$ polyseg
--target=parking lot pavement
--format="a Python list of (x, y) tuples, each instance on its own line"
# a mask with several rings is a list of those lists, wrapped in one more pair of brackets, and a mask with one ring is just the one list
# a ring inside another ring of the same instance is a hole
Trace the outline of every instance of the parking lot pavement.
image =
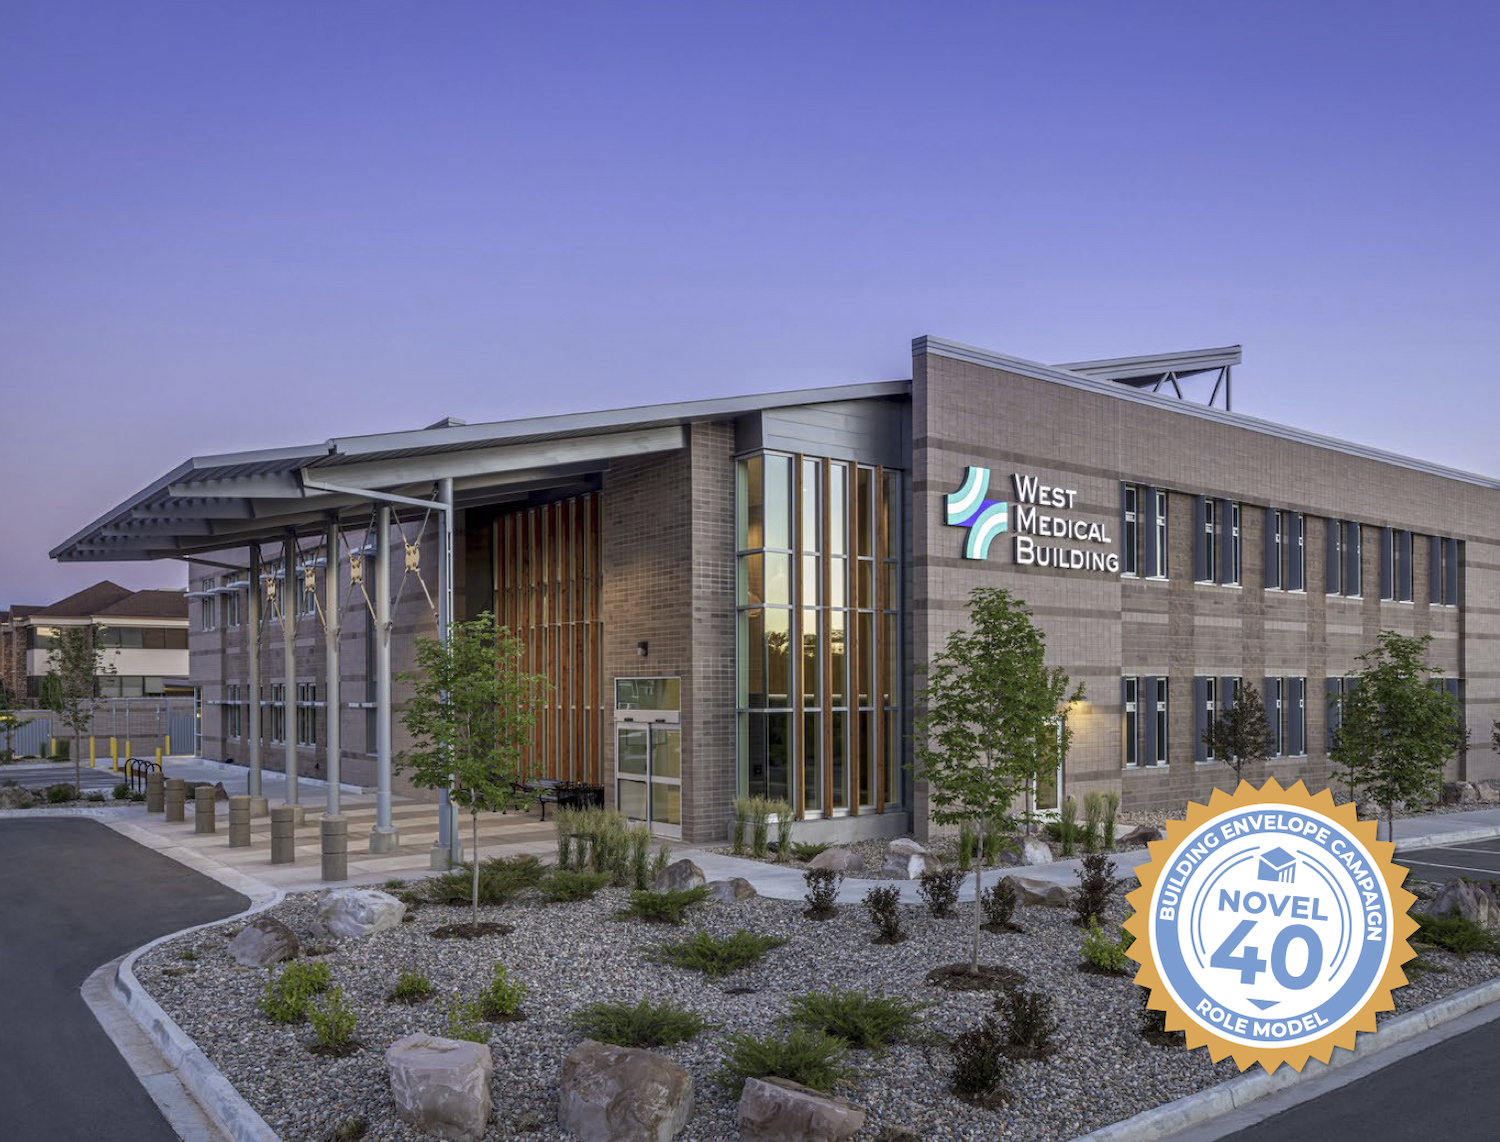
[[(74, 780), (74, 769), (71, 762), (21, 762), (0, 766), (0, 782), (13, 781), (24, 788), (39, 790), (55, 784), (72, 784)], [(86, 763), (81, 768), (80, 779), (83, 792), (98, 790), (107, 792), (126, 779), (123, 772), (116, 773), (107, 768), (109, 759), (105, 758), (105, 767), (90, 768)]]
[(1450, 846), (1436, 847), (1401, 852), (1396, 855), (1395, 862), (1410, 869), (1410, 878), (1441, 882), (1460, 877), (1500, 882), (1500, 837), (1492, 840), (1473, 841)]

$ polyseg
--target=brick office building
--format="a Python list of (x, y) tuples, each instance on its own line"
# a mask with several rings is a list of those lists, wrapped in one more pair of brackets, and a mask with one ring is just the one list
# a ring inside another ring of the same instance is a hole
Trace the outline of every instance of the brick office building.
[[(1381, 629), (1431, 635), (1434, 675), (1462, 698), (1473, 744), (1456, 765), (1467, 778), (1500, 775), (1488, 734), (1500, 705), (1500, 483), (1165, 396), (1190, 375), (1218, 377), (1226, 402), (1234, 350), (1049, 367), (925, 337), (915, 342), (911, 380), (484, 425), (446, 421), (423, 431), (331, 440), (322, 446), (192, 460), (56, 549), (58, 559), (195, 557), (192, 676), (202, 695), (204, 754), (246, 760), (252, 727), (306, 773), (328, 765), (328, 598), (338, 598), (337, 759), (344, 779), (374, 785), (402, 743), (398, 720), (382, 754), (377, 578), (382, 550), (389, 570), (391, 671), (409, 668), (413, 636), (435, 631), (442, 531), (429, 501), (453, 503), (452, 613), (461, 618), (491, 608), (527, 642), (529, 665), (554, 680), (530, 764), (538, 775), (599, 783), (624, 810), (695, 842), (723, 837), (737, 791), (787, 797), (809, 838), (927, 832), (925, 791), (909, 775), (914, 671), (965, 618), (969, 589), (1005, 585), (1028, 603), (1048, 637), (1048, 657), (1087, 689), (1068, 715), (1075, 734), (1065, 771), (1037, 791), (1043, 806), (1065, 791), (1120, 788), (1128, 808), (1178, 805), (1232, 779), (1200, 746), (1202, 725), (1240, 684), (1262, 687), (1280, 746), (1262, 776), (1327, 783), (1328, 705)], [(262, 613), (258, 715), (253, 719), (247, 654), (252, 592)], [(342, 594), (327, 595), (328, 563), (338, 568)], [(384, 550), (378, 503), (392, 514)]]

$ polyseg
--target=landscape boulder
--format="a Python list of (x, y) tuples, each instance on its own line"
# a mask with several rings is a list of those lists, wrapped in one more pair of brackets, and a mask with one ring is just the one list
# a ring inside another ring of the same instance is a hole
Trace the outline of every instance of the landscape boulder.
[(399, 1118), (421, 1131), (458, 1142), (478, 1142), (485, 1134), (491, 1103), (492, 1056), (488, 1045), (415, 1033), (393, 1043), (384, 1054), (392, 1093)]
[(712, 881), (707, 884), (710, 898), (719, 902), (730, 903), (755, 897), (759, 894), (749, 881), (740, 877), (729, 878), (729, 879)]
[(333, 937), (343, 939), (359, 938), (399, 926), (405, 914), (406, 906), (395, 897), (382, 891), (364, 888), (339, 888), (325, 891), (320, 896), (317, 908), (318, 919)]
[(856, 853), (849, 849), (841, 847), (832, 847), (819, 854), (808, 866), (812, 869), (827, 869), (846, 875), (857, 875), (863, 871), (863, 859)]
[(1491, 931), (1500, 931), (1500, 903), (1492, 892), (1483, 886), (1464, 879), (1454, 879), (1445, 883), (1431, 899), (1417, 904), (1415, 910), (1438, 916), (1447, 915), (1456, 909), (1458, 914)]
[(705, 885), (706, 877), (702, 869), (690, 859), (682, 858), (669, 865), (658, 874), (653, 883), (653, 891), (660, 892), (692, 889)]
[(1009, 882), (1015, 888), (1019, 902), (1028, 905), (1041, 905), (1055, 907), (1068, 907), (1071, 897), (1071, 889), (1041, 878), (1012, 874), (1001, 879)]
[(941, 862), (935, 857), (926, 853), (916, 853), (909, 856), (904, 871), (905, 877), (910, 880), (918, 880), (929, 873), (939, 871), (942, 867)]
[(912, 857), (927, 856), (926, 850), (917, 842), (910, 838), (897, 838), (889, 843), (885, 854), (882, 870), (883, 875), (908, 878)]
[(1139, 845), (1145, 845), (1162, 839), (1163, 833), (1161, 828), (1155, 825), (1143, 824), (1137, 826), (1119, 838), (1116, 845), (1121, 848)]
[(280, 962), (296, 958), (300, 950), (297, 936), (287, 925), (273, 917), (261, 916), (249, 922), (230, 942), (227, 949), (231, 957), (241, 966), (268, 967)]
[(0, 809), (24, 809), (31, 808), (36, 802), (34, 795), (27, 789), (14, 784), (9, 784), (0, 788)]
[(738, 1107), (739, 1142), (834, 1142), (851, 1137), (863, 1127), (867, 1116), (864, 1111), (843, 1099), (823, 1094), (789, 1080), (775, 1077), (746, 1079)]
[(587, 1038), (566, 1056), (559, 1081), (558, 1124), (584, 1142), (668, 1142), (684, 1129), (692, 1113), (694, 1089), (691, 1074), (670, 1059), (647, 1050), (608, 1045)]
[(1500, 783), (1493, 779), (1485, 779), (1474, 783), (1478, 799), (1481, 804), (1491, 805), (1500, 804)]
[(1022, 840), (1021, 851), (1022, 865), (1032, 866), (1051, 863), (1054, 859), (1052, 851), (1048, 845), (1040, 839), (1035, 837), (1027, 837)]
[(1443, 789), (1443, 803), (1451, 805), (1476, 805), (1480, 803), (1480, 794), (1474, 783), (1462, 781), (1445, 782)]

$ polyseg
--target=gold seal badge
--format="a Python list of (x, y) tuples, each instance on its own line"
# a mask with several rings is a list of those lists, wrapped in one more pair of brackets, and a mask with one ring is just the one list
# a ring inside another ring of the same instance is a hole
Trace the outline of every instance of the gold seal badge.
[(1148, 845), (1152, 860), (1137, 867), (1141, 886), (1126, 897), (1135, 911), (1123, 926), (1136, 937), (1127, 954), (1141, 965), (1134, 981), (1150, 990), (1147, 1007), (1164, 1012), (1167, 1029), (1184, 1031), (1188, 1048), (1206, 1046), (1215, 1062), (1230, 1054), (1242, 1071), (1258, 1061), (1268, 1073), (1285, 1063), (1300, 1071), (1310, 1057), (1327, 1063), (1334, 1047), (1354, 1048), (1358, 1031), (1375, 1031), (1377, 1012), (1393, 1009), (1391, 991), (1408, 982), (1401, 966), (1415, 956), (1407, 939), (1418, 927), (1407, 913), (1415, 897), (1401, 886), (1408, 871), (1392, 862), (1394, 844), (1376, 841), (1376, 823), (1358, 821), (1354, 804), (1336, 805), (1327, 790), (1311, 796), (1301, 781), (1286, 790), (1272, 779), (1258, 789), (1243, 781), (1233, 795), (1215, 789), (1207, 806), (1189, 802), (1184, 821), (1168, 821), (1164, 839)]

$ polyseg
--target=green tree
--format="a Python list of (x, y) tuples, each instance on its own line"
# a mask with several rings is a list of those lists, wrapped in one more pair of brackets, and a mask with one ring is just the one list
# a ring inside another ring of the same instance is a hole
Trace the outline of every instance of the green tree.
[(448, 641), (423, 637), (415, 642), (417, 670), (401, 676), (413, 686), (413, 695), (403, 708), (403, 723), (413, 739), (413, 748), (399, 755), (398, 768), (408, 771), (414, 786), (450, 790), (453, 804), (469, 809), (473, 827), (473, 923), (478, 924), (479, 872), (478, 814), (482, 811), (495, 812), (528, 805), (531, 797), (519, 789), (522, 759), (531, 739), (537, 708), (549, 687), (545, 677), (526, 673), (521, 667), (523, 644), (488, 611), (470, 621), (450, 624)]
[(1388, 630), (1380, 632), (1377, 647), (1357, 659), (1364, 666), (1343, 698), (1342, 715), (1330, 755), (1352, 787), (1357, 787), (1386, 811), (1386, 840), (1393, 839), (1393, 804), (1428, 794), (1441, 781), (1446, 763), (1466, 744), (1467, 733), (1462, 724), (1459, 704), (1453, 696), (1432, 685), (1425, 657), (1430, 637), (1410, 638)]
[(928, 783), (932, 820), (939, 824), (970, 824), (977, 836), (978, 857), (974, 866), (975, 899), (971, 971), (978, 972), (981, 901), (987, 830), (1015, 831), (1014, 807), (1041, 774), (1054, 771), (1066, 753), (1071, 736), (1064, 713), (1068, 703), (1083, 698), (1082, 685), (1070, 693), (1066, 672), (1044, 665), (1045, 637), (1032, 622), (1028, 609), (1005, 589), (976, 588), (969, 599), (971, 629), (953, 632), (931, 663), (922, 668), (927, 680), (918, 700), (923, 711), (916, 721), (915, 759), (918, 777)]
[(1243, 767), (1248, 763), (1265, 761), (1274, 747), (1274, 739), (1260, 693), (1255, 687), (1242, 682), (1238, 687), (1234, 701), (1205, 731), (1202, 740), (1215, 759), (1234, 767), (1237, 782), (1242, 779)]
[(72, 755), (75, 773), (74, 791), (81, 792), (81, 739), (91, 727), (97, 702), (98, 677), (115, 673), (115, 667), (107, 662), (100, 637), (101, 628), (96, 625), (62, 627), (58, 629), (54, 648), (48, 654), (48, 669), (41, 688), (43, 703), (72, 734)]
[(0, 705), (0, 725), (0, 734), (5, 736), (5, 748), (0, 753), (0, 762), (8, 763), (14, 760), (14, 732), (26, 724), (28, 720), (21, 717)]

